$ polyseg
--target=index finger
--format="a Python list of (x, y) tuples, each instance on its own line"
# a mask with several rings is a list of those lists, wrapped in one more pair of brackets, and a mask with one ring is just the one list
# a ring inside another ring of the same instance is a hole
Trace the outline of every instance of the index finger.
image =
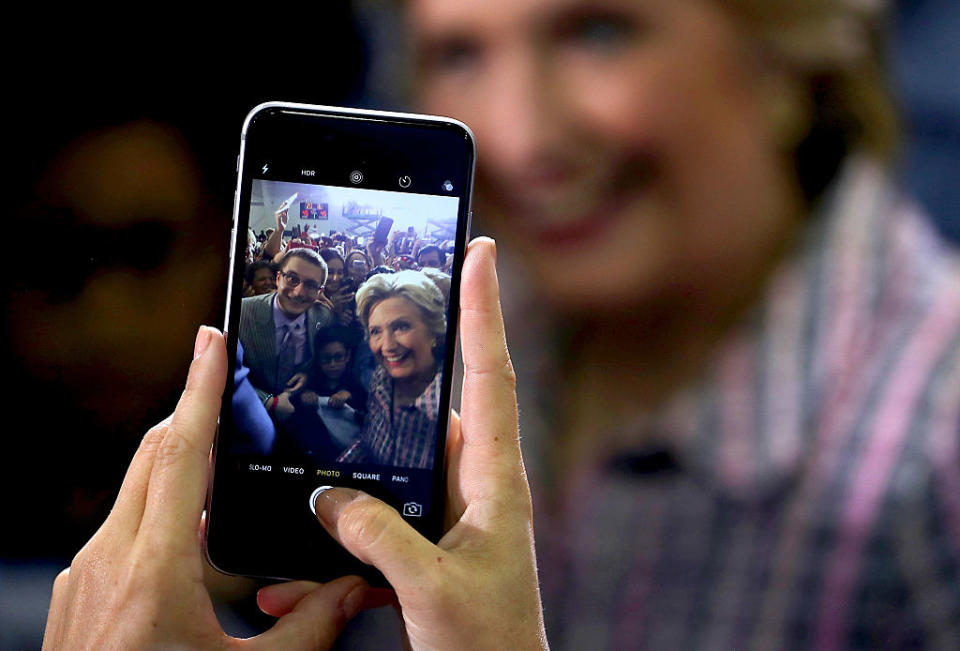
[(141, 530), (148, 538), (174, 550), (192, 549), (196, 547), (196, 533), (207, 489), (209, 455), (213, 440), (226, 378), (227, 360), (223, 335), (213, 328), (203, 327), (198, 332), (195, 357), (190, 369), (186, 386), (157, 452), (150, 477)]

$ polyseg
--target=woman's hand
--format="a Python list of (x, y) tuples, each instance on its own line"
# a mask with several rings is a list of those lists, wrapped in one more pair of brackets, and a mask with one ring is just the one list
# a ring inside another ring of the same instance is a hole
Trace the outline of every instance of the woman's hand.
[(325, 294), (321, 292), (315, 300), (315, 304), (326, 308), (333, 312), (335, 311), (335, 307), (333, 303)]
[(55, 581), (44, 640), (44, 648), (151, 648), (158, 647), (221, 648), (241, 644), (252, 649), (313, 649), (330, 647), (345, 622), (358, 611), (368, 589), (359, 577), (344, 577), (314, 589), (297, 600), (294, 608), (263, 635), (243, 641), (231, 639), (221, 629), (203, 581), (203, 560), (198, 532), (207, 486), (209, 456), (226, 376), (227, 358), (223, 336), (212, 328), (202, 328), (197, 337), (195, 352), (185, 390), (173, 416), (147, 432), (132, 461), (115, 504), (107, 520)]
[[(482, 237), (470, 244), (463, 268), (460, 331), (465, 371), (462, 398), (462, 418), (453, 415), (448, 440), (448, 531), (437, 545), (430, 543), (405, 522), (395, 509), (360, 491), (342, 488), (329, 489), (318, 496), (315, 506), (321, 523), (342, 545), (361, 560), (379, 568), (396, 591), (407, 636), (414, 649), (487, 648), (518, 649), (546, 647), (534, 554), (531, 502), (519, 446), (514, 374), (505, 343), (495, 267), (495, 246), (491, 240)], [(265, 612), (283, 616), (295, 602), (299, 592), (287, 583), (262, 589), (257, 599)], [(300, 582), (299, 591), (316, 585)]]

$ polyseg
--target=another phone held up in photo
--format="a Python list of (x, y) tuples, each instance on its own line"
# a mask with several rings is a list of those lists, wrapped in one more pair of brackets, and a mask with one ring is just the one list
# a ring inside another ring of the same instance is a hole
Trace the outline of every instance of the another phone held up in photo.
[(447, 118), (272, 102), (254, 108), (244, 123), (240, 152), (226, 323), (231, 369), (221, 411), (207, 511), (206, 548), (211, 564), (225, 573), (268, 578), (326, 580), (356, 573), (383, 585), (380, 574), (349, 555), (323, 530), (313, 511), (313, 498), (324, 485), (359, 488), (391, 504), (422, 534), (436, 542), (442, 533), (445, 440), (448, 426), (461, 268), (468, 234), (475, 151), (474, 138), (465, 124)]

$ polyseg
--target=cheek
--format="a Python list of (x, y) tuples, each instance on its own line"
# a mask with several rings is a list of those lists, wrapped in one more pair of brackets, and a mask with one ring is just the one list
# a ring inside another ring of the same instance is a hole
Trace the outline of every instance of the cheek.
[(662, 124), (671, 114), (669, 96), (674, 80), (668, 65), (660, 58), (648, 52), (641, 52), (630, 58), (598, 65), (588, 60), (560, 61), (555, 75), (559, 89), (557, 95), (558, 105), (566, 112), (568, 138), (580, 137), (582, 147), (588, 143), (601, 144), (617, 148), (645, 146), (651, 135), (659, 133)]
[(418, 334), (416, 343), (418, 355), (428, 361), (433, 357), (432, 348), (429, 335), (425, 332)]

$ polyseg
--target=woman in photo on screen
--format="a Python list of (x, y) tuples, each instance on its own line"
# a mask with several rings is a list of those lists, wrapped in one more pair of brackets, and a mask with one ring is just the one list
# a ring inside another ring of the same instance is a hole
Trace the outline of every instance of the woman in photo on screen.
[(392, 274), (376, 274), (365, 282), (356, 293), (357, 314), (364, 328), (369, 347), (378, 364), (370, 382), (364, 428), (358, 440), (342, 454), (338, 461), (427, 469), (432, 467), (436, 449), (436, 430), (446, 325), (445, 302), (440, 289), (424, 273), (408, 270)]

